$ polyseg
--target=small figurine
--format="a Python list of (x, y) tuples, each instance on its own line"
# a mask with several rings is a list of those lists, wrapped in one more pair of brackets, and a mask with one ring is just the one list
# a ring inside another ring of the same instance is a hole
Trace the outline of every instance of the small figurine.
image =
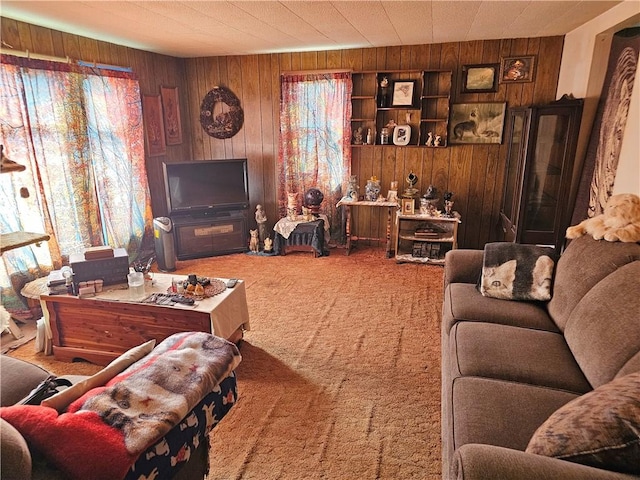
[(433, 134), (430, 130), (427, 134), (427, 140), (425, 145), (429, 147), (433, 146)]
[(266, 235), (266, 226), (267, 218), (262, 205), (258, 204), (256, 207), (255, 218), (257, 223), (259, 234), (259, 238), (261, 242), (264, 242)]
[(305, 206), (302, 206), (302, 213), (304, 221), (305, 221), (309, 222), (314, 220), (313, 214), (309, 208)]
[(270, 237), (266, 237), (264, 241), (264, 251), (268, 253), (272, 251), (273, 243), (273, 241)]
[(353, 145), (362, 145), (363, 143), (363, 129), (362, 127), (358, 127), (355, 132), (354, 135)]
[(249, 247), (250, 251), (257, 253), (259, 250), (259, 242), (258, 231), (257, 229), (255, 230), (250, 230), (250, 243)]
[(453, 195), (453, 192), (447, 192), (449, 191), (445, 192), (443, 196), (445, 207), (445, 216), (448, 217), (453, 217), (453, 213), (452, 210), (454, 202), (451, 200)]
[(434, 141), (433, 145), (436, 146), (440, 146), (441, 142), (441, 138), (442, 138), (440, 135), (436, 135)]

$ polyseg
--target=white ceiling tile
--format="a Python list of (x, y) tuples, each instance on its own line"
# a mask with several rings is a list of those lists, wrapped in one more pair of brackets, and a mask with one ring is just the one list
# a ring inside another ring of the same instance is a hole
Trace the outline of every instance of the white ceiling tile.
[(599, 15), (622, 1), (602, 1), (580, 0), (545, 1), (491, 0), (479, 1), (425, 0), (421, 1), (389, 0), (352, 1), (348, 0), (214, 1), (188, 0), (126, 0), (42, 1), (2, 0), (2, 16), (66, 32), (140, 49), (182, 57), (254, 54), (259, 53), (438, 43), (481, 39), (522, 38), (565, 34)]

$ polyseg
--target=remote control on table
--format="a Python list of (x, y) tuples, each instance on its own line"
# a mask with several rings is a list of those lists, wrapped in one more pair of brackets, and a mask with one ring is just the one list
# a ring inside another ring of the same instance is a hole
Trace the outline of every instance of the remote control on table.
[(227, 288), (231, 288), (230, 289), (235, 287), (238, 281), (238, 279), (229, 279), (226, 284)]
[(183, 304), (188, 305), (193, 305), (195, 302), (193, 298), (186, 297), (182, 295), (172, 295), (170, 299), (174, 302)]

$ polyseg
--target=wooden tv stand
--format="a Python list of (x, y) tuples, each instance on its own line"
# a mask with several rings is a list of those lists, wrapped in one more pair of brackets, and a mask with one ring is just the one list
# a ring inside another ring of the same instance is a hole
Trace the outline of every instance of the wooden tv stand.
[[(129, 349), (154, 338), (158, 343), (174, 333), (189, 331), (201, 331), (213, 333), (236, 343), (242, 339), (243, 331), (250, 329), (244, 282), (240, 280), (235, 287), (212, 297), (197, 302), (196, 306), (164, 306), (130, 301), (126, 287), (116, 286), (94, 297), (86, 298), (65, 295), (59, 296), (41, 296), (43, 310), (51, 328), (54, 357), (58, 360), (71, 362), (76, 359), (83, 359), (99, 365), (105, 365)], [(155, 292), (166, 292), (172, 278), (178, 280), (186, 277), (163, 274), (154, 274), (157, 282), (154, 287), (148, 287), (145, 296)]]
[(171, 217), (174, 226), (176, 245), (176, 255), (179, 260), (198, 258), (246, 251), (248, 246), (248, 209), (234, 210), (195, 215), (175, 215)]

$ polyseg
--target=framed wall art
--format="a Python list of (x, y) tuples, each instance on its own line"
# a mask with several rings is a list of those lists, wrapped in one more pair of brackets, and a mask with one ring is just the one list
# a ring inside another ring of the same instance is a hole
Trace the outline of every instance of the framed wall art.
[(143, 95), (143, 112), (144, 128), (148, 151), (148, 156), (158, 156), (166, 154), (166, 148), (162, 114), (161, 95)]
[(500, 64), (478, 64), (476, 65), (462, 65), (462, 72), (461, 93), (489, 93), (496, 92), (498, 87), (498, 77)]
[(503, 57), (501, 61), (500, 79), (500, 83), (518, 83), (531, 82), (533, 81), (535, 62), (535, 55), (528, 55), (530, 56)]
[(474, 103), (452, 104), (449, 126), (449, 144), (500, 144), (502, 140), (506, 108), (506, 103), (502, 102), (489, 102), (485, 103)]
[(405, 106), (410, 107), (414, 104), (413, 100), (416, 81), (414, 80), (398, 80), (393, 83), (392, 103), (391, 107), (401, 107)]
[(180, 112), (179, 105), (178, 88), (161, 86), (160, 88), (162, 101), (164, 128), (167, 145), (177, 145), (182, 143), (182, 134)]

